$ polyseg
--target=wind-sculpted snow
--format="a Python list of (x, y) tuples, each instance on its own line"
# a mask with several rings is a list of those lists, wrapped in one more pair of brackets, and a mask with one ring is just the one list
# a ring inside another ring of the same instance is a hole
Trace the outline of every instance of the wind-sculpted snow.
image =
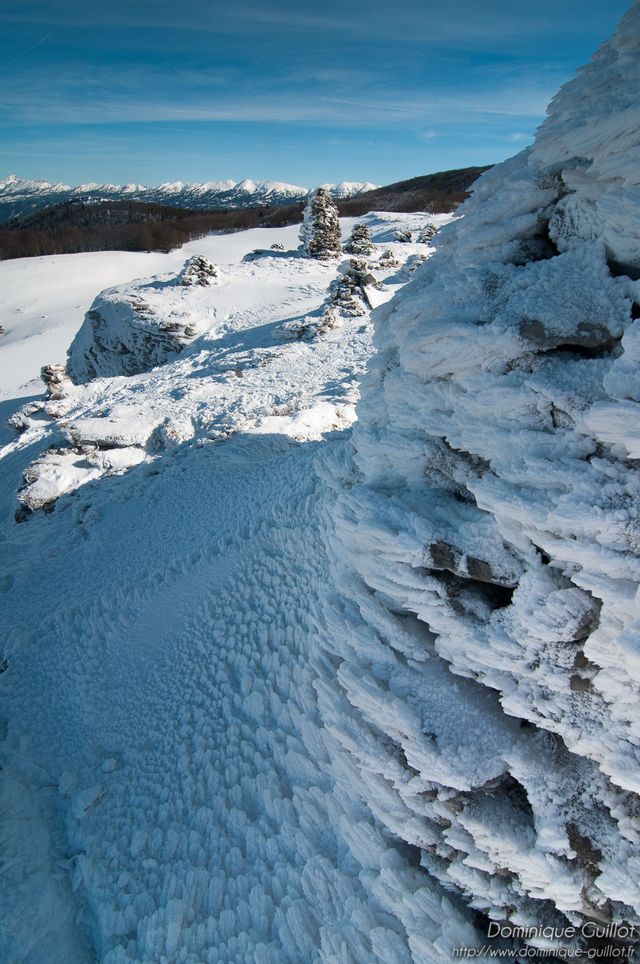
[(639, 178), (640, 7), (634, 6), (613, 41), (557, 97), (532, 149), (483, 175), (457, 221), (442, 230), (438, 251), (376, 317), (376, 353), (364, 383), (352, 443), (328, 474), (337, 494), (330, 511), (336, 529), (335, 580), (349, 589), (339, 597), (330, 643), (343, 699), (325, 707), (325, 725), (338, 729), (343, 759), (375, 819), (415, 848), (416, 862), (487, 916), (524, 924), (640, 920), (638, 817), (640, 806), (640, 678), (637, 593), (640, 585), (638, 316), (640, 308), (640, 243)]

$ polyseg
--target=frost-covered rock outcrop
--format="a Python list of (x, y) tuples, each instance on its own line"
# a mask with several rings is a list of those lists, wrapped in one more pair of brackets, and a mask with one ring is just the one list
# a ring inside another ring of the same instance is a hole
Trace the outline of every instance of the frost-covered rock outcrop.
[[(384, 840), (403, 839), (413, 850), (416, 863), (478, 911), (522, 924), (578, 922), (587, 918), (639, 922), (640, 908), (638, 840), (640, 801), (640, 661), (638, 657), (640, 562), (640, 286), (640, 6), (634, 5), (613, 38), (554, 100), (533, 147), (482, 176), (458, 220), (442, 230), (437, 252), (377, 318), (377, 353), (366, 378), (351, 447), (334, 471), (337, 577), (345, 590), (336, 602), (331, 653), (339, 683), (323, 707), (325, 724), (337, 737), (336, 770), (358, 787), (380, 832), (366, 859), (374, 865)], [(419, 932), (419, 917), (407, 910), (407, 932)], [(356, 617), (362, 628), (345, 630)]]
[(195, 256), (187, 261), (176, 278), (145, 281), (130, 285), (124, 290), (116, 288), (103, 291), (96, 297), (68, 351), (67, 372), (77, 385), (99, 377), (140, 374), (164, 363), (178, 354), (197, 337), (207, 330), (211, 317), (205, 308), (197, 315), (179, 302), (174, 303), (169, 314), (165, 309), (163, 291), (172, 283), (184, 288), (183, 299), (190, 298), (189, 289), (209, 286), (217, 278), (217, 270), (205, 257)]

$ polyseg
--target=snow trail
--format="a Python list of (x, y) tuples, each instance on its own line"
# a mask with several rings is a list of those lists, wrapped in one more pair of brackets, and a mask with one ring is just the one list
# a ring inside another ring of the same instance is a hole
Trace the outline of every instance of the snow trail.
[[(42, 860), (63, 861), (58, 873), (70, 878), (74, 892), (52, 896), (29, 961), (48, 960), (46, 948), (58, 946), (61, 961), (89, 961), (92, 952), (109, 964), (127, 961), (360, 961), (409, 959), (406, 935), (385, 892), (391, 883), (430, 895), (429, 917), (458, 916), (441, 895), (436, 897), (392, 839), (384, 840), (345, 787), (336, 794), (332, 761), (337, 740), (321, 721), (317, 699), (333, 701), (334, 664), (326, 659), (327, 614), (333, 602), (322, 520), (321, 486), (313, 463), (337, 442), (295, 444), (279, 436), (249, 436), (169, 457), (161, 472), (143, 467), (101, 483), (100, 499), (88, 495), (63, 511), (18, 528), (19, 537), (9, 549), (15, 570), (7, 600), (11, 632), (7, 655), (14, 683), (5, 705), (15, 757), (7, 755), (9, 772), (21, 777), (26, 756), (33, 795), (63, 826), (59, 853), (53, 844)], [(30, 942), (29, 894), (10, 873), (5, 880), (3, 915), (23, 924), (7, 947), (11, 960)], [(33, 599), (28, 646), (19, 624), (26, 594)], [(6, 824), (14, 832), (24, 800), (16, 793)], [(57, 602), (32, 593), (33, 585), (55, 584)], [(370, 833), (366, 879), (361, 880), (362, 845)], [(39, 561), (28, 553), (32, 543), (39, 544)], [(379, 877), (380, 904), (370, 881)], [(437, 950), (420, 959), (438, 961)]]

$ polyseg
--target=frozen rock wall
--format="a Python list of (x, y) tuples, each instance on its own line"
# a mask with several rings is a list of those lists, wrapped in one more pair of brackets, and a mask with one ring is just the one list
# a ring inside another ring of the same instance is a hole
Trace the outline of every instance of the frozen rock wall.
[[(377, 352), (365, 381), (352, 443), (328, 473), (337, 493), (331, 511), (337, 535), (336, 570), (339, 586), (330, 638), (338, 685), (324, 707), (325, 723), (337, 738), (336, 767), (357, 785), (382, 833), (406, 841), (422, 869), (487, 916), (523, 924), (638, 920), (640, 904), (638, 840), (640, 804), (638, 589), (640, 582), (640, 233), (640, 7), (635, 4), (613, 38), (555, 99), (533, 147), (482, 176), (460, 219), (442, 230), (438, 250), (391, 303), (377, 311)], [(356, 619), (361, 631), (345, 630)]]

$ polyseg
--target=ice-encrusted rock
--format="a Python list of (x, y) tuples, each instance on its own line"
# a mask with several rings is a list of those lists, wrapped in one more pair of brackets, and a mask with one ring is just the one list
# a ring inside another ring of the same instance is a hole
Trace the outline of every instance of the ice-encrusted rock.
[(436, 236), (438, 232), (437, 227), (432, 223), (428, 223), (420, 232), (418, 238), (419, 243), (430, 244)]
[(120, 474), (148, 459), (147, 446), (153, 451), (165, 447), (157, 418), (130, 410), (115, 407), (108, 416), (86, 418), (58, 422), (64, 444), (50, 445), (23, 473), (23, 484), (18, 493), (19, 506), (16, 518), (21, 522), (29, 512), (53, 507), (60, 497), (104, 476)]
[[(640, 307), (640, 6), (635, 4), (613, 38), (555, 99), (533, 147), (482, 176), (456, 222), (442, 229), (438, 250), (391, 303), (377, 311), (376, 355), (365, 380), (352, 441), (329, 471), (337, 500), (330, 505), (336, 532), (336, 602), (329, 647), (339, 683), (322, 704), (325, 725), (336, 736), (335, 768), (352, 782), (385, 836), (404, 840), (425, 872), (490, 917), (531, 925), (597, 920), (640, 923), (638, 840), (640, 804), (640, 468)], [(355, 617), (361, 631), (344, 628)]]
[[(204, 330), (206, 316), (195, 314), (178, 303), (168, 315), (161, 306), (163, 281), (153, 281), (107, 290), (97, 295), (68, 351), (67, 372), (75, 384), (85, 383), (97, 377), (138, 374), (164, 363), (178, 354)], [(193, 262), (187, 268), (189, 275), (181, 274), (178, 279), (180, 285), (185, 285), (184, 298), (189, 297), (191, 289), (210, 283), (198, 279), (212, 277), (205, 268), (196, 266)]]
[(303, 222), (300, 229), (301, 250), (308, 256), (322, 260), (329, 260), (339, 257), (341, 252), (341, 235), (338, 210), (329, 193), (326, 189), (319, 187), (310, 197), (303, 211)]
[(394, 254), (390, 249), (387, 249), (382, 252), (378, 261), (378, 265), (382, 270), (390, 269), (394, 267), (398, 267), (401, 263), (399, 259)]
[(146, 456), (143, 449), (135, 445), (126, 445), (103, 448), (98, 444), (84, 444), (49, 448), (24, 471), (24, 483), (18, 494), (19, 507), (16, 513), (16, 521), (23, 521), (29, 513), (39, 510), (52, 508), (60, 497), (104, 476), (119, 474), (145, 461)]
[(372, 274), (366, 261), (361, 258), (352, 258), (340, 266), (337, 278), (330, 288), (331, 302), (341, 311), (352, 316), (363, 315), (371, 306), (368, 299), (367, 288), (378, 284), (377, 280)]
[(41, 370), (41, 377), (46, 387), (48, 398), (55, 400), (62, 399), (70, 387), (70, 380), (63, 365), (44, 365)]

